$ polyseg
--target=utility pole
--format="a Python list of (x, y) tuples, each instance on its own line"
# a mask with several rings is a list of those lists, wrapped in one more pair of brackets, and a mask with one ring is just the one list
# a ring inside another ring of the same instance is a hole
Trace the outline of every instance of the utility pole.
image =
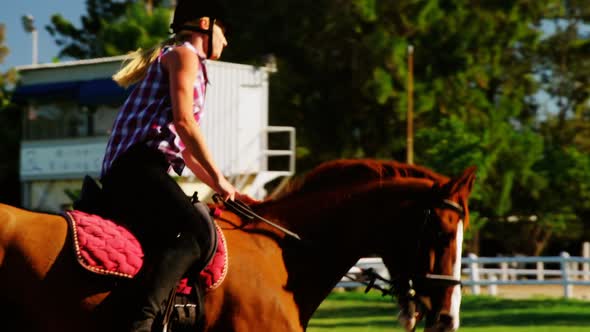
[(413, 65), (414, 67), (413, 58), (414, 48), (411, 44), (408, 47), (408, 68), (407, 91), (407, 158), (406, 162), (409, 164), (413, 164), (414, 160), (414, 155), (413, 132), (414, 131), (413, 124), (413, 92), (414, 88), (413, 75)]
[(31, 33), (32, 37), (32, 64), (37, 64), (38, 62), (38, 32), (34, 24), (34, 17), (31, 15), (26, 15), (22, 16), (22, 23), (24, 28), (26, 32)]

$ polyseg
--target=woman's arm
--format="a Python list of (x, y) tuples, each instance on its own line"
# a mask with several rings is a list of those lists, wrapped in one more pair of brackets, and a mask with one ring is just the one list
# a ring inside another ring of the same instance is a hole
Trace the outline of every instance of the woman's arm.
[(204, 168), (194, 156), (186, 150), (183, 153), (183, 158), (187, 166), (194, 174), (200, 180), (211, 188), (215, 188), (215, 182), (207, 172)]
[(163, 65), (168, 70), (170, 85), (170, 93), (172, 105), (173, 119), (173, 123), (177, 132), (184, 144), (188, 153), (195, 159), (202, 168), (203, 172), (199, 178), (226, 199), (235, 199), (235, 189), (225, 178), (215, 164), (211, 155), (205, 143), (205, 140), (198, 124), (194, 117), (193, 108), (194, 80), (199, 69), (199, 62), (197, 57), (194, 52), (184, 47), (178, 47), (165, 55), (162, 60)]

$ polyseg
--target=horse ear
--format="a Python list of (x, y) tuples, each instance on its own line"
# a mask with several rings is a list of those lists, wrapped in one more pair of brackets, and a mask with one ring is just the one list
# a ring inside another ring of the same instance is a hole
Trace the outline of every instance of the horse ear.
[(476, 177), (476, 173), (477, 167), (475, 166), (471, 166), (463, 171), (461, 175), (453, 179), (446, 184), (445, 184), (444, 188), (447, 194), (451, 195), (463, 190), (468, 196), (473, 188), (473, 185)]

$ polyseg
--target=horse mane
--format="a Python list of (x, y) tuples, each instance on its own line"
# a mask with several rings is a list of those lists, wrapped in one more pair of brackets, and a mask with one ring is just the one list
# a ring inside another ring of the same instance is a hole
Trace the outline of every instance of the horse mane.
[(337, 186), (345, 184), (349, 185), (356, 184), (365, 184), (370, 181), (395, 178), (410, 178), (427, 179), (439, 183), (446, 183), (450, 179), (425, 167), (407, 164), (394, 161), (370, 159), (342, 159), (326, 162), (321, 164), (303, 177), (291, 180), (287, 186), (281, 191), (273, 195), (272, 199), (278, 199), (294, 193), (301, 193), (315, 191), (319, 190), (323, 188)]

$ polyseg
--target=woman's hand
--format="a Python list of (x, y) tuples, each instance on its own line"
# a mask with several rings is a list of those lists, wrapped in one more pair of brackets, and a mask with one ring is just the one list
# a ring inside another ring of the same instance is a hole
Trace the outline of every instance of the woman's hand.
[(238, 192), (232, 184), (227, 181), (223, 176), (219, 181), (216, 189), (215, 189), (218, 194), (220, 194), (225, 201), (230, 200), (238, 200), (247, 205), (255, 204), (261, 202), (253, 198), (248, 195)]
[(236, 190), (232, 184), (227, 181), (225, 177), (221, 176), (218, 180), (215, 188), (214, 188), (217, 193), (220, 194), (225, 201), (230, 200), (235, 200), (237, 191)]

